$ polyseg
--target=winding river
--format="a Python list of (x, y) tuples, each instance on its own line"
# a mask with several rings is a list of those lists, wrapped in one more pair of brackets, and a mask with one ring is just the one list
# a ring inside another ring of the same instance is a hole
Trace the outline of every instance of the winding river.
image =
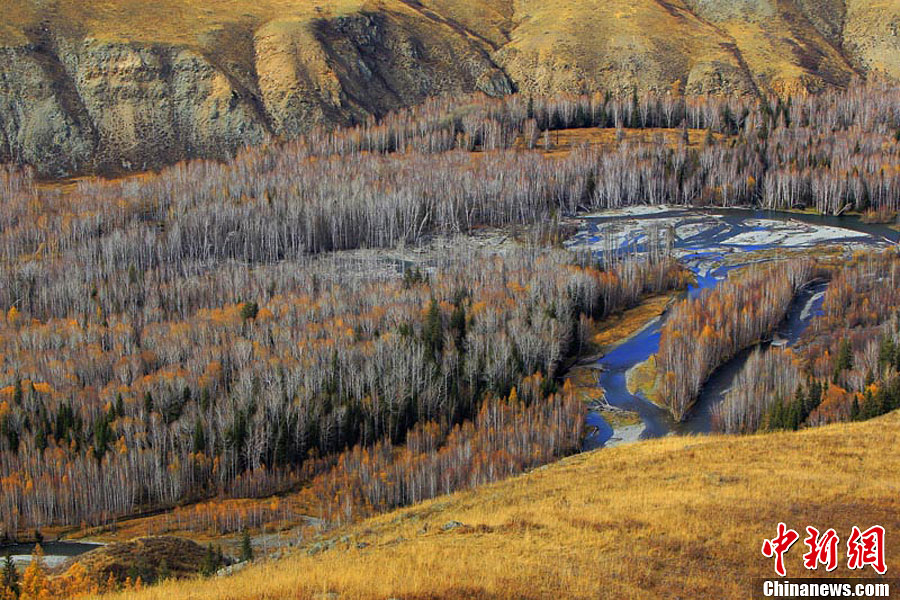
[[(644, 252), (650, 229), (667, 229), (673, 233), (674, 251), (680, 262), (695, 274), (696, 281), (685, 293), (692, 297), (714, 287), (727, 277), (729, 271), (751, 263), (770, 259), (765, 252), (777, 249), (799, 249), (825, 245), (851, 250), (867, 246), (885, 246), (900, 241), (900, 233), (886, 226), (862, 223), (856, 216), (837, 217), (740, 209), (692, 210), (677, 208), (636, 207), (628, 210), (608, 212), (586, 217), (578, 234), (567, 243), (571, 249), (589, 248), (601, 257), (606, 252)], [(626, 375), (629, 369), (645, 361), (658, 351), (663, 315), (599, 359), (599, 385), (603, 387), (607, 402), (612, 406), (637, 413), (643, 424), (642, 439), (674, 434), (702, 434), (711, 431), (711, 410), (724, 396), (752, 350), (747, 349), (715, 371), (705, 385), (697, 402), (685, 421), (677, 424), (668, 413), (639, 394), (632, 394), (627, 390)], [(785, 345), (794, 344), (820, 310), (826, 285), (819, 281), (801, 290), (774, 338)], [(613, 437), (614, 431), (598, 411), (590, 410), (587, 417), (590, 433), (585, 442), (586, 449), (604, 446)]]

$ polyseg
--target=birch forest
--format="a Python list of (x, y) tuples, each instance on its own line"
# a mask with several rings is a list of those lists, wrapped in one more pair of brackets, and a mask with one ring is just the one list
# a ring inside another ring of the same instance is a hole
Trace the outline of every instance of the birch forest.
[[(7, 536), (49, 525), (99, 525), (131, 514), (220, 497), (260, 497), (309, 485), (327, 499), (322, 514), (337, 522), (510, 475), (579, 449), (584, 412), (564, 383), (564, 361), (580, 351), (587, 323), (635, 305), (645, 296), (683, 287), (686, 275), (665, 251), (603, 263), (558, 248), (572, 217), (582, 212), (640, 204), (807, 208), (834, 215), (852, 208), (876, 220), (897, 212), (900, 196), (900, 88), (877, 82), (801, 97), (685, 97), (671, 94), (432, 99), (420, 106), (338, 130), (314, 129), (299, 139), (245, 149), (228, 162), (195, 160), (143, 175), (111, 180), (90, 178), (50, 185), (16, 166), (0, 167), (0, 530)], [(803, 420), (819, 423), (885, 409), (897, 387), (898, 317), (881, 310), (894, 301), (897, 257), (866, 256), (834, 274), (818, 339), (802, 357), (758, 356), (745, 377), (780, 398), (808, 379), (830, 386)], [(817, 271), (812, 261), (799, 260), (749, 269), (702, 298), (677, 305), (663, 331), (659, 360), (663, 396), (676, 418), (684, 418), (708, 374), (739, 350), (767, 336), (784, 315), (791, 298)], [(734, 397), (719, 420), (726, 431), (748, 431), (772, 425), (771, 407)], [(563, 128), (614, 131), (614, 142), (561, 149), (557, 143)], [(480, 245), (471, 236), (496, 231), (525, 243)], [(859, 323), (880, 336), (875, 347), (863, 335), (841, 333)], [(390, 260), (387, 249), (425, 258)], [(437, 240), (453, 240), (449, 250), (429, 251)], [(625, 132), (657, 130), (638, 141)]]
[(871, 418), (900, 408), (900, 257), (895, 249), (884, 252), (866, 252), (858, 254), (850, 262), (832, 266), (831, 278), (823, 304), (824, 315), (814, 320), (796, 348), (785, 350), (776, 348), (758, 349), (746, 363), (722, 404), (716, 408), (715, 425), (718, 430), (733, 433), (744, 433), (770, 429), (790, 429)]
[[(509, 396), (528, 377), (540, 376), (543, 384), (522, 397), (538, 403), (553, 395), (558, 366), (578, 343), (581, 318), (597, 318), (635, 303), (643, 295), (679, 285), (683, 276), (673, 262), (625, 262), (607, 271), (566, 251), (535, 249), (492, 255), (472, 248), (445, 255), (432, 266), (393, 272), (378, 260), (336, 256), (252, 267), (228, 262), (185, 275), (168, 269), (139, 272), (132, 268), (107, 272), (102, 288), (84, 290), (90, 310), (49, 313), (11, 307), (0, 327), (6, 384), (0, 391), (3, 517), (9, 531), (54, 523), (97, 523), (147, 507), (165, 506), (218, 494), (257, 496), (275, 493), (309, 475), (303, 463), (353, 447), (403, 444), (417, 423), (435, 423), (442, 441), (456, 425), (477, 417), (486, 398)], [(557, 436), (532, 434), (544, 457), (574, 451), (580, 430), (574, 417)], [(562, 426), (547, 416), (548, 427)], [(522, 440), (527, 455), (533, 445)]]
[(703, 384), (716, 368), (735, 356), (739, 351), (770, 336), (778, 324), (784, 319), (797, 291), (810, 280), (814, 272), (813, 260), (796, 259), (769, 265), (753, 265), (730, 276), (727, 281), (693, 299), (686, 299), (675, 307), (662, 328), (659, 352), (657, 358), (660, 391), (663, 401), (677, 421), (683, 420), (699, 394)]

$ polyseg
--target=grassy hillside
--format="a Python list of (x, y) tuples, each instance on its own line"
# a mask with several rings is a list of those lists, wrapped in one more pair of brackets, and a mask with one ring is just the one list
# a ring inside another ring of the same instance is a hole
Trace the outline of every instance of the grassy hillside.
[[(773, 536), (780, 520), (802, 533), (805, 526), (834, 527), (842, 537), (841, 556), (844, 563), (845, 540), (852, 526), (884, 525), (890, 533), (900, 527), (900, 460), (894, 450), (900, 442), (900, 414), (893, 413), (877, 420), (788, 433), (735, 437), (675, 437), (579, 455), (519, 477), (471, 492), (442, 498), (382, 516), (336, 532), (312, 554), (303, 551), (280, 561), (257, 565), (230, 577), (169, 583), (126, 596), (137, 600), (305, 598), (544, 598), (749, 597), (753, 577), (772, 576), (772, 564), (760, 554), (761, 540)], [(802, 576), (802, 540), (786, 557), (788, 576)], [(900, 544), (887, 542), (887, 565), (900, 561)], [(842, 564), (833, 575), (849, 575)]]
[[(111, 575), (115, 580), (121, 581), (130, 576), (139, 576), (146, 580), (153, 580), (163, 565), (170, 577), (186, 577), (201, 572), (206, 552), (206, 548), (193, 541), (179, 537), (161, 536), (153, 537), (135, 538), (125, 542), (115, 542), (91, 551), (78, 557), (70, 562), (80, 564), (100, 582), (106, 582)], [(68, 564), (62, 568), (69, 568)]]

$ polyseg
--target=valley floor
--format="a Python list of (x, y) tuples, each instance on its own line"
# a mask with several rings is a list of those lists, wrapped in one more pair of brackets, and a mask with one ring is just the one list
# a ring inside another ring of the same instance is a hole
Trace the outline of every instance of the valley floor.
[[(803, 534), (805, 526), (833, 527), (841, 537), (841, 565), (831, 576), (846, 576), (846, 538), (853, 526), (883, 525), (889, 533), (900, 529), (900, 457), (891, 450), (900, 444), (900, 412), (869, 421), (828, 426), (799, 432), (745, 436), (671, 437), (629, 446), (584, 453), (506, 481), (416, 505), (330, 533), (330, 537), (281, 560), (261, 563), (230, 577), (172, 582), (126, 595), (133, 599), (256, 600), (280, 598), (491, 598), (645, 598), (650, 597), (749, 598), (755, 577), (773, 576), (773, 562), (760, 554), (762, 539), (774, 537), (779, 520)], [(788, 577), (804, 576), (802, 540), (785, 556)], [(887, 541), (887, 565), (898, 564), (900, 545)]]

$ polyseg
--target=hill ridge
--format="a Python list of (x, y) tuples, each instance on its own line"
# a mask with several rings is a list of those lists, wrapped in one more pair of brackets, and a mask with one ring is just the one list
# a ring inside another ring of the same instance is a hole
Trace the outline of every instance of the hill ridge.
[(900, 77), (900, 6), (881, 0), (746, 0), (737, 4), (718, 0), (565, 0), (551, 5), (537, 0), (495, 3), (484, 0), (326, 0), (317, 4), (284, 0), (138, 3), (133, 0), (110, 0), (87, 7), (70, 0), (4, 0), (5, 23), (0, 29), (0, 161), (32, 165), (45, 177), (147, 170), (191, 157), (226, 158), (243, 146), (259, 144), (273, 138), (293, 138), (319, 125), (346, 125), (420, 103), (429, 96), (478, 92), (496, 96), (518, 91), (529, 94), (678, 89), (688, 94), (785, 94), (846, 85), (857, 76)]

